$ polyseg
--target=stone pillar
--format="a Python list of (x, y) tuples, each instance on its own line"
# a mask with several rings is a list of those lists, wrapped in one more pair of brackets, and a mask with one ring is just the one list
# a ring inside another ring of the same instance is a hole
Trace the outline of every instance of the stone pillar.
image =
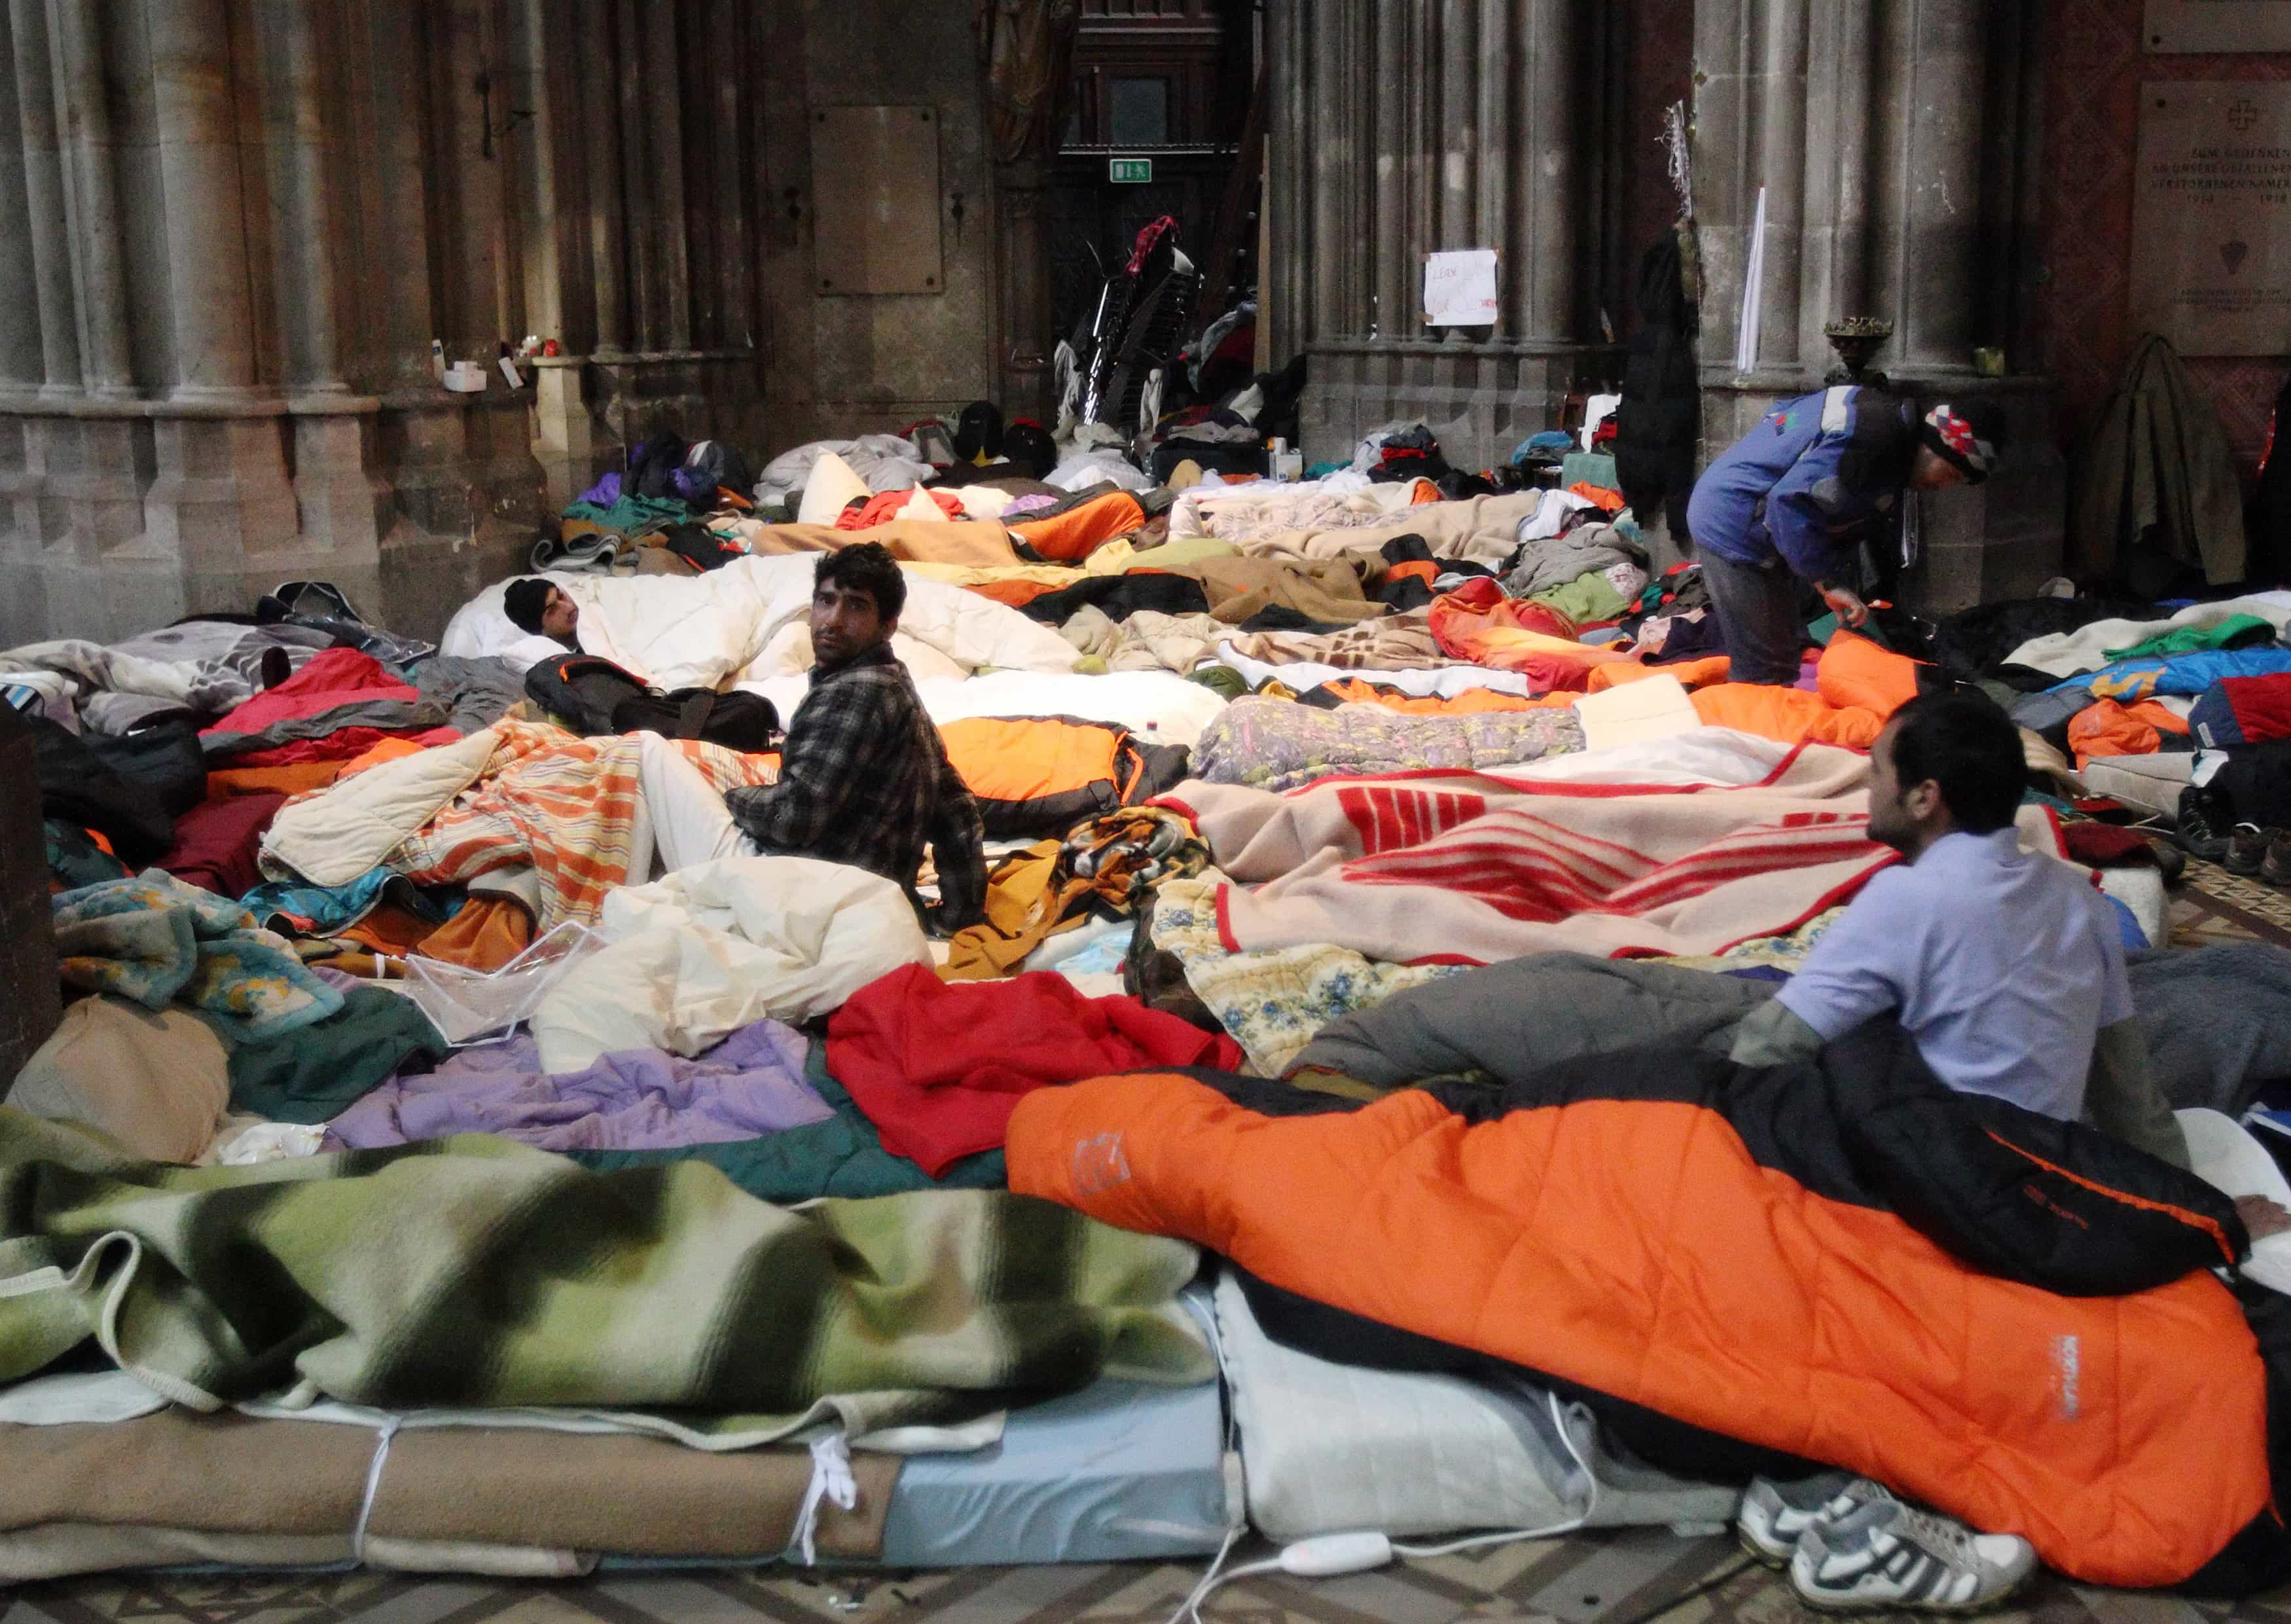
[[(677, 17), (675, 6), (645, 6), (639, 43), (646, 97), (645, 116), (632, 130), (624, 119), (623, 138), (642, 140), (648, 155), (646, 182), (656, 198), (651, 233), (639, 249), (653, 262), (645, 328), (647, 350), (687, 351), (693, 345), (691, 283), (687, 232), (686, 189)], [(697, 432), (697, 425), (687, 424), (686, 432)]]
[[(621, 153), (620, 96), (597, 93), (585, 99), (576, 122), (581, 133), (590, 266), (593, 284), (594, 328), (584, 344), (603, 354), (620, 355), (631, 348), (627, 276), (628, 247)], [(614, 0), (579, 0), (579, 50), (582, 66), (581, 83), (591, 86), (617, 83), (613, 28), (620, 9)], [(568, 334), (568, 345), (582, 342)]]
[[(44, 381), (37, 276), (27, 185), (27, 159), (15, 76), (12, 71), (0, 74), (0, 393), (36, 392)], [(0, 57), (12, 63), (15, 54), (12, 20), (0, 11)]]
[(1923, 373), (1970, 373), (1976, 312), (1982, 301), (1973, 284), (1983, 194), (1984, 0), (1917, 0), (1893, 7), (1880, 44), (1881, 57), (1898, 67), (1881, 80), (1880, 121), (1886, 133), (1879, 168), (1877, 293), (1897, 324), (1887, 355), (1896, 366)]
[(36, 290), (28, 307), (36, 313), (41, 347), (44, 392), (59, 397), (77, 396), (82, 382), (63, 172), (58, 135), (47, 13), (44, 0), (9, 0), (15, 109), (21, 137), (27, 234), (32, 258)]
[(1585, 8), (1568, 0), (1529, 0), (1516, 20), (1523, 43), (1521, 83), (1525, 100), (1513, 118), (1515, 133), (1507, 158), (1519, 209), (1517, 248), (1506, 256), (1505, 284), (1511, 291), (1504, 325), (1508, 331), (1532, 344), (1569, 344), (1584, 337), (1579, 304), (1579, 265), (1583, 221), (1598, 201), (1583, 196), (1577, 179), (1582, 169), (1577, 150), (1581, 42)]
[(97, 0), (48, 0), (48, 39), (83, 374), (88, 392), (100, 398), (127, 399), (137, 395), (128, 342), (128, 292), (123, 261), (116, 148), (105, 87)]
[[(1986, 301), (1978, 287), (1982, 221), (2018, 194), (2033, 145), (1984, 163), (1980, 137), (1991, 83), (2021, 68), (1991, 59), (2029, 52), (2038, 0), (1899, 0), (1853, 7), (1799, 0), (1697, 0), (1694, 184), (1705, 290), (1701, 306), (1706, 457), (1744, 433), (1773, 399), (1818, 388), (1835, 361), (1821, 332), (1825, 322), (1853, 314), (1891, 318), (1895, 336), (1875, 360), (1918, 410), (1937, 398), (1989, 392), (2006, 406), (2015, 429), (2004, 467), (1983, 486), (1918, 497), (1925, 563), (1900, 586), (1908, 602), (1938, 612), (2033, 589), (2059, 567), (2065, 517), (2062, 469), (2046, 420), (2049, 385), (2043, 379), (1977, 380), (1969, 363)], [(1761, 182), (1767, 192), (1760, 343), (1750, 372), (1733, 369), (1749, 235)]]
[[(256, 388), (254, 326), (228, 8), (225, 0), (174, 0), (149, 12), (155, 112), (164, 207), (173, 353), (171, 398), (180, 400), (243, 400)], [(294, 290), (294, 298), (309, 297), (306, 288)]]
[[(1580, 368), (1604, 374), (1614, 363), (1586, 337), (1597, 271), (1579, 264), (1601, 206), (1601, 170), (1582, 161), (1593, 68), (1586, 7), (1573, 0), (1384, 0), (1373, 6), (1296, 0), (1269, 21), (1275, 73), (1309, 104), (1299, 115), (1273, 120), (1268, 160), (1275, 179), (1291, 175), (1306, 189), (1274, 250), (1305, 261), (1311, 316), (1293, 327), (1311, 356), (1302, 418), (1307, 457), (1340, 455), (1375, 422), (1415, 415), (1443, 433), (1443, 450), (1459, 465), (1485, 466), (1506, 455), (1523, 435), (1551, 425)], [(1427, 328), (1422, 323), (1423, 255), (1433, 251), (1489, 246), (1499, 253), (1499, 318), (1491, 330)]]
[(320, 8), (301, 0), (262, 0), (257, 10), (258, 25), (271, 45), (272, 75), (266, 87), (264, 124), (275, 197), (282, 228), (277, 234), (277, 282), (289, 390), (298, 394), (347, 394), (339, 342), (339, 297), (334, 250), (340, 229), (340, 207), (333, 186), (338, 144), (324, 92), (324, 61)]

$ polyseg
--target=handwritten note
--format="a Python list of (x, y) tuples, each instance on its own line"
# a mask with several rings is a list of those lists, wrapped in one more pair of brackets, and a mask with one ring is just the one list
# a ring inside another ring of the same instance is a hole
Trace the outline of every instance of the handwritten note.
[(1428, 253), (1425, 261), (1424, 302), (1427, 326), (1491, 326), (1498, 320), (1498, 253), (1491, 248)]

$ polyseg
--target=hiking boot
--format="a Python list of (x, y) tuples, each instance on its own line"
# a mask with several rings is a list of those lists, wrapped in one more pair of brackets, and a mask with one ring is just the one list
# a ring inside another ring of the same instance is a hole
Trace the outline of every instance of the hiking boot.
[(2231, 873), (2246, 877), (2257, 877), (2263, 864), (2270, 841), (2270, 833), (2255, 824), (2245, 823), (2235, 825), (2230, 836), (2224, 865)]
[(1745, 1493), (1735, 1527), (1742, 1548), (1766, 1565), (1779, 1569), (1789, 1565), (1802, 1533), (1812, 1525), (1841, 1518), (1875, 1499), (1893, 1498), (1882, 1485), (1845, 1472), (1829, 1472), (1794, 1481), (1781, 1482), (1764, 1477), (1753, 1478)]
[(1844, 1612), (1900, 1609), (1961, 1613), (1982, 1611), (2006, 1599), (2037, 1567), (2033, 1547), (2014, 1535), (1976, 1535), (1962, 1524), (1888, 1498), (1866, 1503), (1843, 1517), (1810, 1525), (1803, 1533), (1790, 1564), (1792, 1587), (1801, 1600), (1816, 1610)]
[(2189, 856), (2216, 864), (2224, 861), (2230, 842), (2224, 831), (2227, 820), (2218, 800), (2207, 790), (2191, 785), (2179, 797), (2175, 840)]
[(2277, 831), (2270, 840), (2261, 866), (2259, 877), (2265, 884), (2279, 888), (2291, 887), (2291, 832)]

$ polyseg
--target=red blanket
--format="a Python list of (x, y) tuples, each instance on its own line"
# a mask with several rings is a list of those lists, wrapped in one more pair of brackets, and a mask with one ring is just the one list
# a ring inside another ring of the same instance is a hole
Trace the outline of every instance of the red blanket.
[(1036, 971), (1006, 980), (945, 984), (926, 966), (910, 964), (856, 993), (829, 1020), (827, 1068), (880, 1131), (885, 1149), (915, 1161), (934, 1178), (961, 1156), (1001, 1146), (1011, 1113), (1024, 1094), (1040, 1087), (1147, 1066), (1190, 1065), (1238, 1070), (1244, 1059), (1237, 1045), (1125, 996), (1085, 998), (1062, 975)]

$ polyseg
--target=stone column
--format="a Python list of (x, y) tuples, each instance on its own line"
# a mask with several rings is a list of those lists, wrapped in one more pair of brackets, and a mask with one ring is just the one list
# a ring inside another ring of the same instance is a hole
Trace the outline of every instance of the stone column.
[[(1374, 422), (1414, 415), (1449, 430), (1451, 460), (1480, 467), (1507, 453), (1523, 433), (1548, 426), (1580, 368), (1608, 373), (1612, 360), (1588, 361), (1586, 315), (1598, 271), (1581, 267), (1605, 172), (1584, 161), (1592, 57), (1587, 8), (1577, 0), (1382, 0), (1371, 6), (1298, 0), (1289, 8), (1309, 113), (1273, 123), (1269, 159), (1274, 177), (1296, 173), (1290, 145), (1303, 140), (1310, 207), (1275, 250), (1305, 259), (1312, 286), (1312, 321), (1298, 325), (1311, 355), (1303, 417), (1308, 456), (1338, 455)], [(1423, 258), (1428, 252), (1488, 246), (1499, 253), (1499, 317), (1490, 330), (1427, 328), (1422, 322)]]
[[(1991, 82), (2017, 65), (1990, 59), (2027, 52), (2041, 0), (1903, 0), (1845, 7), (1800, 0), (1698, 0), (1695, 184), (1706, 294), (1701, 306), (1706, 455), (1714, 454), (1747, 430), (1773, 398), (1817, 388), (1835, 360), (1821, 334), (1827, 320), (1862, 313), (1893, 318), (1894, 336), (1875, 362), (1919, 408), (1942, 395), (1990, 392), (2008, 406), (2015, 443), (2003, 467), (1983, 487), (1919, 497), (1925, 562), (1900, 586), (1908, 602), (1940, 612), (2031, 590), (2058, 568), (2065, 513), (2061, 460), (2050, 445), (2044, 380), (1976, 381), (1969, 363), (1984, 302), (1978, 290), (1981, 221), (2016, 192), (2034, 147), (1982, 159), (1983, 110)], [(1768, 189), (1761, 341), (1750, 372), (1733, 370), (1748, 239), (1761, 181)]]
[(84, 378), (88, 391), (98, 398), (123, 399), (136, 396), (128, 338), (128, 292), (123, 261), (116, 149), (105, 87), (97, 0), (49, 0), (48, 34), (52, 84)]
[(1920, 372), (1970, 373), (1974, 319), (1982, 302), (1974, 285), (1983, 187), (1982, 136), (1986, 8), (1982, 0), (1902, 0), (1888, 8), (1879, 51), (1895, 68), (1881, 80), (1880, 117), (1886, 134), (1880, 163), (1877, 292), (1897, 322), (1888, 355), (1895, 365)]
[[(1418, 265), (1407, 233), (1407, 173), (1404, 149), (1408, 136), (1411, 70), (1406, 6), (1390, 0), (1374, 8), (1375, 37), (1371, 59), (1374, 76), (1370, 141), (1366, 149), (1374, 171), (1373, 232), (1363, 245), (1372, 249), (1377, 269), (1369, 322), (1371, 335), (1394, 340), (1417, 334), (1418, 294), (1412, 286)], [(1332, 23), (1331, 12), (1341, 7), (1313, 6), (1316, 23)], [(1316, 240), (1312, 248), (1316, 254), (1331, 252), (1337, 245)]]
[(29, 307), (37, 316), (44, 392), (57, 396), (76, 396), (82, 384), (64, 181), (57, 129), (45, 0), (9, 0), (15, 112), (21, 137), (27, 238), (31, 253), (35, 288)]
[(1515, 113), (1513, 143), (1507, 156), (1513, 178), (1517, 238), (1507, 258), (1505, 330), (1533, 344), (1567, 343), (1580, 341), (1578, 283), (1582, 219), (1597, 201), (1580, 195), (1577, 120), (1583, 7), (1568, 0), (1527, 0), (1516, 19), (1523, 43), (1522, 104)]
[[(44, 381), (37, 276), (27, 185), (26, 152), (14, 73), (0, 74), (0, 393), (36, 392)], [(12, 64), (15, 50), (12, 22), (5, 12), (0, 12), (0, 53)]]
[(338, 146), (325, 93), (326, 66), (319, 7), (304, 0), (261, 0), (255, 13), (272, 60), (272, 80), (266, 87), (264, 120), (277, 210), (281, 221), (277, 240), (279, 316), (284, 331), (287, 384), (297, 394), (346, 394), (340, 345), (339, 296), (334, 250), (341, 223), (333, 180)]
[[(594, 285), (595, 321), (593, 349), (603, 353), (619, 355), (631, 347), (626, 272), (628, 249), (619, 126), (620, 97), (599, 93), (584, 100), (577, 122), (582, 136), (590, 265)], [(581, 83), (592, 86), (616, 83), (613, 27), (620, 9), (613, 0), (579, 0), (578, 48), (582, 62)]]
[(639, 37), (643, 84), (647, 93), (646, 116), (633, 133), (623, 124), (624, 139), (633, 133), (644, 140), (649, 157), (647, 181), (657, 197), (652, 233), (643, 250), (653, 261), (656, 280), (647, 309), (647, 347), (654, 350), (688, 350), (693, 343), (691, 285), (687, 226), (683, 117), (676, 7), (647, 5)]
[(170, 313), (174, 343), (171, 399), (236, 399), (246, 398), (256, 387), (254, 331), (228, 6), (224, 0), (174, 0), (149, 12), (158, 159), (164, 195)]

